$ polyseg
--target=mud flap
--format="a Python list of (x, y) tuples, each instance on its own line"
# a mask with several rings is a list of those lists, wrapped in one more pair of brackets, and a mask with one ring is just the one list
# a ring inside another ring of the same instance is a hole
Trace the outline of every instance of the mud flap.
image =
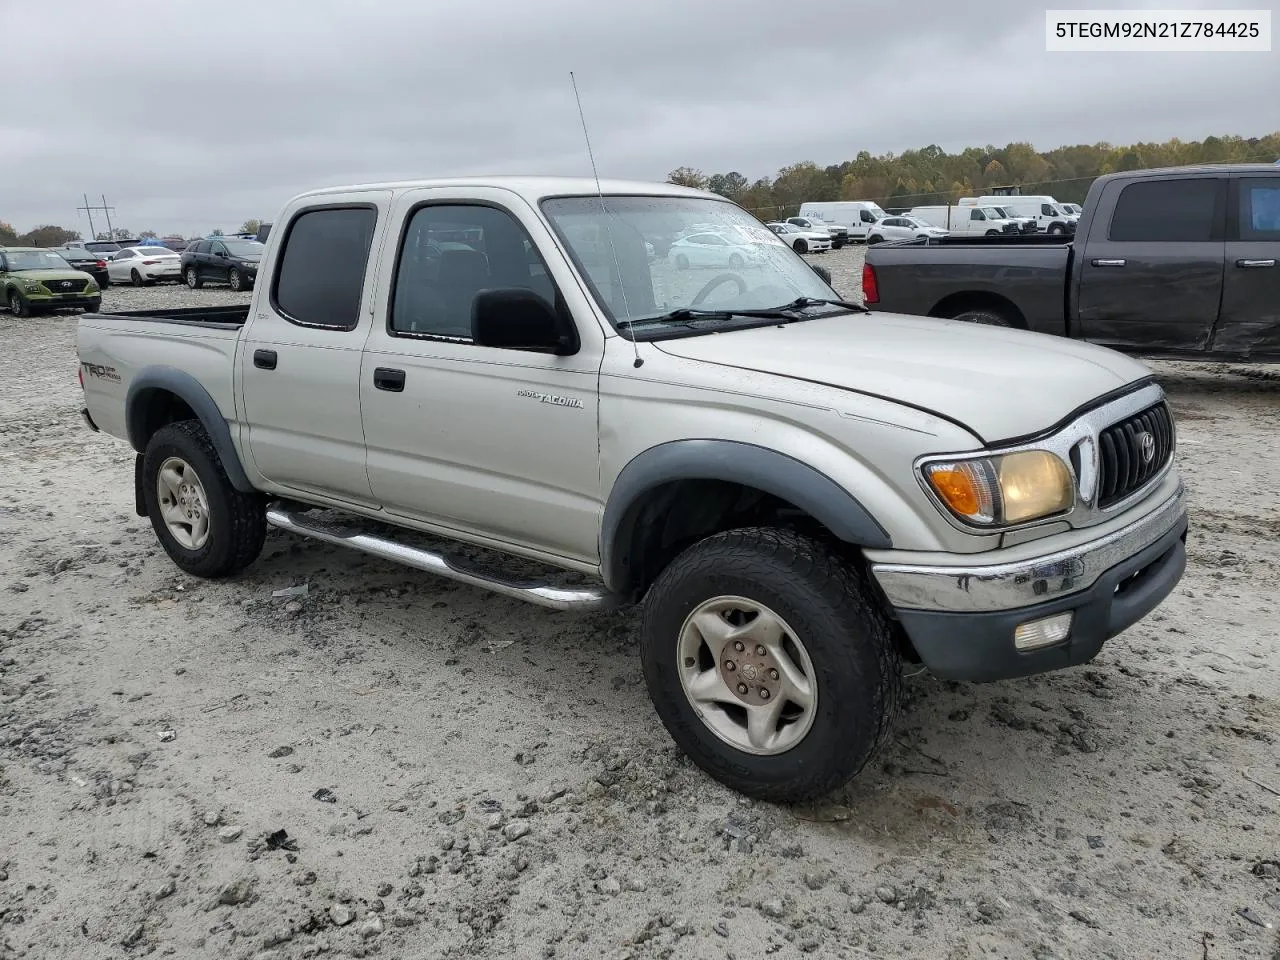
[(143, 517), (147, 516), (147, 509), (143, 489), (143, 454), (138, 454), (135, 458), (135, 469), (134, 473), (135, 485), (135, 511), (138, 516)]

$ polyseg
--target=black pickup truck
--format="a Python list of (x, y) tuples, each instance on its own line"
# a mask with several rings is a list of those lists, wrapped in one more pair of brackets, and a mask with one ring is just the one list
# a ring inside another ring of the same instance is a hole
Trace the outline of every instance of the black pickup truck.
[(1090, 341), (1150, 357), (1280, 361), (1280, 169), (1273, 165), (1225, 165), (1133, 171), (1102, 176), (1091, 185), (1074, 239), (1034, 236), (997, 240), (961, 237), (884, 243), (868, 248), (863, 275), (864, 298), (873, 309), (1016, 327)]

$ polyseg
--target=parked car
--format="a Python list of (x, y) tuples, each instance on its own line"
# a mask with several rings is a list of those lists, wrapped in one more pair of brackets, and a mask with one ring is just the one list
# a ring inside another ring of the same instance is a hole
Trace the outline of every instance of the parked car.
[(11, 313), (18, 317), (26, 317), (36, 313), (71, 307), (78, 307), (96, 311), (101, 307), (101, 291), (92, 277), (74, 268), (56, 252), (45, 248), (25, 247), (0, 247), (0, 294)]
[(796, 216), (796, 217), (787, 218), (787, 222), (802, 229), (809, 230), (816, 233), (828, 233), (833, 249), (842, 249), (848, 241), (848, 229), (843, 224), (829, 223), (817, 217)]
[(910, 216), (948, 230), (952, 235), (961, 235), (994, 237), (1003, 234), (1016, 234), (1020, 232), (1020, 224), (1004, 217), (1001, 212), (992, 207), (956, 206), (920, 206), (911, 209)]
[[(823, 795), (850, 779), (890, 737), (907, 658), (950, 680), (996, 680), (1078, 665), (1164, 600), (1184, 572), (1187, 516), (1164, 393), (1144, 364), (1096, 346), (918, 317), (862, 313), (748, 213), (720, 196), (676, 186), (590, 179), (481, 177), (324, 189), (289, 201), (249, 305), (82, 317), (77, 337), (87, 423), (134, 446), (134, 499), (174, 563), (192, 576), (225, 577), (255, 562), (269, 526), (561, 610), (643, 602), (637, 669), (670, 736), (701, 768), (738, 791), (777, 802)], [(649, 265), (643, 241), (673, 222), (719, 222), (759, 241), (756, 268), (680, 285)], [(519, 578), (398, 534), (423, 529), (544, 564), (545, 575)], [(423, 241), (440, 221), (473, 223), (484, 248), (432, 253)], [(588, 269), (571, 239), (584, 224), (609, 231), (611, 260)]]
[(113, 254), (108, 262), (108, 270), (111, 280), (116, 283), (130, 282), (135, 286), (152, 285), (163, 280), (179, 281), (181, 277), (180, 266), (180, 255), (165, 247), (145, 245), (126, 247)]
[(798, 253), (824, 253), (832, 249), (833, 242), (829, 233), (824, 230), (816, 230), (799, 226), (789, 221), (783, 222), (771, 222), (765, 225)]
[(62, 247), (64, 248), (52, 248), (50, 252), (56, 253), (74, 269), (87, 273), (92, 277), (100, 289), (110, 286), (110, 279), (106, 260), (103, 255), (96, 254), (83, 248)]
[(181, 276), (189, 288), (198, 289), (208, 281), (227, 282), (232, 290), (238, 291), (250, 288), (255, 282), (265, 246), (255, 240), (229, 237), (217, 237), (197, 241), (185, 250), (181, 257)]
[(1039, 232), (1036, 217), (1022, 217), (1017, 215), (1010, 209), (997, 204), (991, 206), (991, 208), (1004, 218), (1016, 223), (1019, 227), (1019, 232), (1026, 234), (1033, 234)]
[(744, 237), (723, 228), (716, 231), (701, 231), (675, 240), (670, 246), (667, 257), (679, 270), (702, 267), (740, 267), (759, 258), (759, 245), (750, 242)]
[(887, 215), (886, 211), (873, 201), (848, 201), (814, 202), (802, 202), (799, 212), (800, 217), (821, 219), (825, 223), (845, 226), (849, 241), (865, 241), (869, 234), (870, 226)]
[(105, 240), (94, 240), (84, 241), (76, 240), (67, 242), (64, 246), (71, 249), (79, 249), (103, 255), (113, 254), (124, 247), (127, 243)]
[(1059, 207), (1056, 201), (1051, 196), (1021, 196), (988, 195), (980, 197), (966, 197), (959, 200), (960, 206), (998, 207), (1018, 218), (1031, 218), (1036, 223), (1036, 231), (1055, 234), (1075, 232), (1076, 218)]
[(1280, 361), (1280, 174), (1271, 165), (1225, 165), (1122, 172), (1099, 177), (1090, 188), (1076, 237), (1026, 237), (1024, 242), (966, 245), (952, 238), (932, 246), (869, 251), (864, 284), (873, 288), (876, 309), (1016, 327), (1091, 341), (1146, 356)]
[(879, 243), (885, 240), (919, 239), (935, 239), (949, 235), (949, 231), (916, 217), (908, 216), (890, 216), (877, 221), (870, 230), (867, 240), (869, 244)]

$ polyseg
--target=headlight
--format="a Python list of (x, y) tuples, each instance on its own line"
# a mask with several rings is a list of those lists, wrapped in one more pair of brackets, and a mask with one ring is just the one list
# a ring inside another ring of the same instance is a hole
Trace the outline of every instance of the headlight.
[(41, 292), (42, 288), (39, 282), (27, 279), (23, 279), (23, 282), (26, 292)]
[(929, 463), (924, 468), (925, 480), (944, 505), (961, 520), (980, 526), (994, 527), (1007, 526), (1045, 517), (1070, 509), (1074, 502), (1074, 488), (1070, 471), (1060, 458), (1050, 452), (1033, 450), (973, 459)]

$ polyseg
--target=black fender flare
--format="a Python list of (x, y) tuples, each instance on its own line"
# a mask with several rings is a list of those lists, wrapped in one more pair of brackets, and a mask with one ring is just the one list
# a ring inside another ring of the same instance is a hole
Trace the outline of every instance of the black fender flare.
[(172, 394), (185, 402), (196, 415), (210, 437), (230, 481), (237, 490), (248, 494), (255, 489), (249, 481), (234, 445), (228, 423), (212, 397), (194, 376), (181, 370), (169, 367), (152, 367), (146, 369), (133, 379), (128, 389), (125, 404), (126, 426), (129, 442), (139, 454), (144, 452), (149, 438), (146, 434), (147, 401), (151, 394), (162, 391)]
[(775, 495), (810, 514), (842, 541), (873, 549), (892, 548), (891, 536), (853, 495), (820, 471), (791, 456), (757, 445), (736, 441), (705, 439), (690, 439), (664, 443), (638, 454), (621, 471), (607, 499), (601, 524), (600, 553), (602, 578), (611, 590), (622, 591), (627, 587), (630, 551), (637, 519), (632, 508), (650, 491), (669, 482), (681, 480), (716, 480), (739, 483)]

